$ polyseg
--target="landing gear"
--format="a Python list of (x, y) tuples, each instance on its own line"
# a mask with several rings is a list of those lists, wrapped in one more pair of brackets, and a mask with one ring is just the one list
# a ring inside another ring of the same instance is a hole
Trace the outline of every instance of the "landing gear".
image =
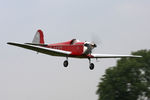
[(66, 67), (68, 66), (68, 60), (65, 60), (63, 64), (65, 68)]
[(95, 64), (91, 63), (91, 59), (89, 57), (89, 66), (90, 70), (93, 70), (94, 69), (94, 65)]
[(66, 59), (63, 64), (65, 68), (66, 67), (68, 66), (68, 57), (66, 57)]
[[(95, 64), (91, 63), (91, 59), (89, 58), (88, 58), (89, 62), (89, 69), (92, 70), (94, 69), (94, 65)], [(69, 65), (68, 60), (68, 56), (67, 58), (63, 63), (64, 67), (68, 67), (68, 63)]]
[(92, 70), (94, 69), (94, 64), (92, 63), (91, 62), (89, 67), (91, 71)]

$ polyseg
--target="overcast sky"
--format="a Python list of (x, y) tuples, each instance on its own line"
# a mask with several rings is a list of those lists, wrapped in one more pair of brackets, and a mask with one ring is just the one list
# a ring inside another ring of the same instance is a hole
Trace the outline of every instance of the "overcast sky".
[(95, 51), (97, 53), (131, 54), (129, 52), (144, 49), (150, 49), (150, 0), (0, 0), (0, 50), (1, 48), (0, 57), (0, 100), (97, 100), (98, 98), (96, 94), (97, 86), (100, 79), (105, 72), (105, 69), (115, 65), (117, 59), (99, 59), (100, 63), (93, 60), (91, 61), (95, 63), (95, 68), (93, 71), (89, 70), (89, 64), (87, 59), (69, 59), (69, 64), (68, 68), (64, 68), (62, 64), (65, 58), (54, 57), (42, 54), (36, 54), (35, 52), (16, 47), (11, 46), (6, 44), (8, 41), (24, 43), (25, 42), (31, 42), (34, 36), (37, 29), (41, 29), (44, 31), (45, 39), (46, 43), (53, 43), (71, 40), (72, 38), (76, 38), (82, 41), (92, 41), (93, 37), (96, 37), (100, 43)]

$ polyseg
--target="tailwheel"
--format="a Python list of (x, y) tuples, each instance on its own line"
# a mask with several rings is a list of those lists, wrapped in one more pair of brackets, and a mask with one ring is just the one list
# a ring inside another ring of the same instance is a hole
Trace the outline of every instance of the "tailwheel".
[(68, 60), (65, 60), (63, 64), (65, 68), (66, 67), (68, 66)]
[(94, 64), (92, 63), (91, 62), (89, 67), (91, 71), (92, 70), (94, 69)]

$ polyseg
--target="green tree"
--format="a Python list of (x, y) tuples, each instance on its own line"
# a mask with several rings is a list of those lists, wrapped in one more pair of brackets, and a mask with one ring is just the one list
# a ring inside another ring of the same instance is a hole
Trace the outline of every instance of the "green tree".
[(134, 55), (140, 55), (143, 57), (141, 58), (123, 58), (117, 61), (117, 65), (113, 67), (107, 69), (105, 73), (101, 79), (98, 86), (97, 95), (99, 95), (99, 99), (97, 100), (146, 100), (150, 99), (150, 50), (140, 50), (136, 52), (131, 53)]

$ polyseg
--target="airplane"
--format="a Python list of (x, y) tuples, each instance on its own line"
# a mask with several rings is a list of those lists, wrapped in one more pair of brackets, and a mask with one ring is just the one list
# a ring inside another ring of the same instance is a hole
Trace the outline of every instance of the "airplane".
[(89, 69), (92, 70), (94, 69), (94, 65), (91, 61), (91, 59), (96, 58), (96, 59), (101, 58), (127, 58), (131, 57), (132, 58), (140, 57), (142, 56), (132, 55), (124, 55), (108, 54), (96, 54), (92, 53), (92, 50), (98, 46), (95, 43), (91, 42), (80, 42), (79, 40), (75, 39), (74, 39), (64, 42), (52, 44), (45, 44), (44, 40), (44, 36), (43, 31), (39, 29), (36, 33), (33, 39), (32, 43), (27, 43), (21, 44), (23, 43), (8, 42), (7, 44), (23, 48), (35, 51), (38, 53), (41, 53), (49, 55), (54, 56), (66, 57), (66, 59), (63, 63), (64, 67), (67, 67), (68, 65), (68, 59), (69, 57), (76, 58), (84, 58), (89, 60)]

